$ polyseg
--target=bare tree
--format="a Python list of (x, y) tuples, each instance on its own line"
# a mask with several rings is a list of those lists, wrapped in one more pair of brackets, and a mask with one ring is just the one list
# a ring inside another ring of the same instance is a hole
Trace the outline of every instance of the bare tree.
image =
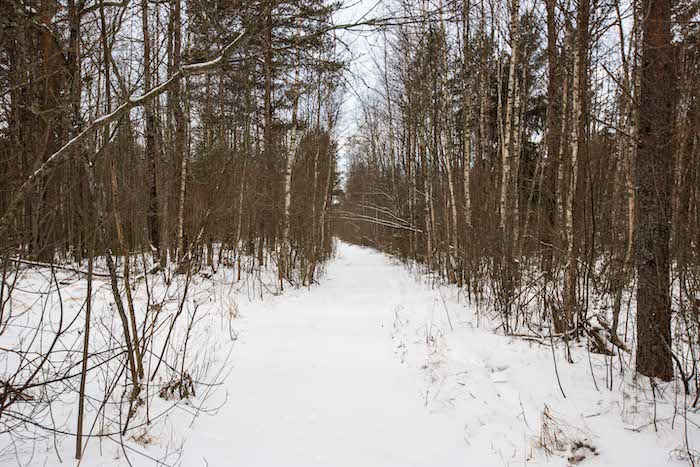
[(671, 343), (670, 249), (673, 167), (673, 119), (675, 84), (674, 54), (671, 44), (671, 2), (667, 0), (643, 0), (642, 5), (643, 27), (640, 102), (640, 123), (636, 165), (637, 187), (636, 259), (639, 285), (637, 289), (637, 370), (642, 374), (666, 380), (673, 379), (673, 365)]

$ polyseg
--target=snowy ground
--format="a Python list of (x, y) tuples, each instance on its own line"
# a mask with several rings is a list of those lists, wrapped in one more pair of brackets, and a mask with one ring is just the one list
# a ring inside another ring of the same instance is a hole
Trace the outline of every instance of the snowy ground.
[[(614, 391), (606, 390), (606, 367), (602, 356), (589, 354), (583, 346), (572, 349), (575, 364), (564, 363), (561, 346), (554, 351), (564, 396), (558, 386), (551, 346), (496, 335), (490, 322), (482, 316), (478, 328), (475, 311), (466, 306), (456, 286), (435, 287), (419, 282), (416, 274), (380, 253), (340, 243), (337, 258), (330, 263), (319, 287), (288, 291), (275, 297), (249, 299), (242, 291), (226, 299), (237, 304), (238, 314), (232, 326), (237, 339), (231, 344), (229, 326), (207, 327), (210, 359), (226, 363), (222, 387), (200, 390), (190, 405), (195, 409), (204, 398), (209, 411), (193, 418), (193, 410), (182, 410), (150, 436), (149, 447), (135, 446), (157, 458), (157, 452), (184, 443), (180, 459), (168, 458), (168, 464), (179, 462), (184, 466), (444, 466), (567, 465), (580, 461), (581, 465), (638, 466), (688, 465), (683, 453), (700, 445), (699, 416), (683, 413), (683, 397), (674, 385), (663, 387), (654, 407), (650, 392), (628, 372), (624, 379), (615, 374)], [(82, 465), (113, 465), (126, 462), (117, 450), (104, 458), (93, 448)], [(135, 455), (129, 457), (133, 465), (156, 465), (155, 461)], [(48, 451), (48, 464), (58, 462)]]
[[(674, 465), (672, 451), (683, 446), (683, 418), (678, 415), (674, 432), (669, 430), (669, 421), (659, 422), (659, 434), (648, 425), (651, 407), (641, 390), (634, 394), (634, 383), (623, 384), (624, 391), (605, 391), (602, 358), (574, 348), (575, 365), (558, 362), (565, 398), (558, 389), (550, 347), (495, 335), (488, 324), (475, 328), (475, 316), (457, 301), (458, 289), (451, 287), (434, 288), (416, 281), (416, 275), (384, 256), (367, 249), (340, 244), (338, 258), (330, 265), (321, 285), (309, 291), (294, 291), (242, 312), (239, 340), (227, 386), (226, 403), (216, 416), (198, 419), (184, 449), (183, 465), (305, 466), (316, 465), (351, 466), (415, 466), (566, 465), (569, 453), (550, 456), (538, 448), (545, 404), (563, 432), (552, 433), (564, 441), (589, 443), (599, 455), (588, 453), (587, 465), (646, 466)], [(657, 417), (665, 419), (674, 408), (660, 402)], [(700, 444), (698, 427), (688, 428), (692, 443)], [(591, 377), (591, 366), (597, 369), (599, 392)]]

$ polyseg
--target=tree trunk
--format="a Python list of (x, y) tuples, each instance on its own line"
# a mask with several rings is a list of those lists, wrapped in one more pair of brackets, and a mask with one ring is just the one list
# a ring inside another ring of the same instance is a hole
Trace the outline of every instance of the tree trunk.
[[(177, 221), (177, 261), (182, 262), (187, 256), (186, 246), (184, 240), (184, 216), (186, 196), (188, 153), (186, 146), (186, 126), (182, 98), (182, 90), (179, 80), (173, 84), (171, 94), (174, 125), (174, 144), (175, 160), (180, 160), (180, 172)], [(182, 42), (181, 9), (180, 0), (172, 0), (173, 45), (173, 67), (172, 74), (177, 72), (181, 69), (182, 55)], [(187, 89), (187, 77), (185, 83), (185, 94)]]
[(638, 373), (668, 381), (673, 378), (673, 368), (671, 348), (670, 244), (671, 194), (673, 167), (673, 111), (675, 80), (673, 53), (671, 42), (671, 0), (642, 0), (642, 11), (644, 15), (639, 119), (640, 123), (636, 169), (638, 193), (636, 233), (637, 238), (636, 251), (638, 281), (637, 296), (637, 348), (636, 365)]
[(289, 143), (285, 156), (284, 187), (283, 230), (280, 248), (281, 248), (279, 275), (280, 287), (283, 288), (283, 279), (290, 280), (290, 264), (291, 252), (290, 231), (291, 220), (290, 218), (291, 196), (293, 163), (297, 148), (297, 142), (298, 88), (299, 69), (297, 65), (292, 86), (293, 89), (292, 118)]
[[(148, 240), (153, 249), (155, 262), (162, 262), (164, 258), (161, 251), (160, 234), (160, 226), (157, 183), (156, 148), (156, 121), (153, 104), (147, 101), (144, 105), (145, 123), (145, 155), (148, 172), (148, 179), (149, 195), (147, 215), (147, 222)], [(141, 0), (144, 67), (144, 92), (150, 91), (152, 87), (151, 53), (149, 26), (148, 0)]]
[(545, 179), (544, 197), (545, 223), (542, 233), (542, 237), (544, 245), (545, 301), (545, 311), (550, 311), (555, 331), (559, 334), (565, 330), (564, 321), (561, 313), (552, 306), (549, 289), (554, 280), (554, 260), (556, 252), (555, 238), (557, 211), (557, 175), (560, 162), (559, 158), (561, 139), (561, 102), (562, 94), (560, 90), (561, 82), (559, 75), (559, 61), (557, 47), (558, 35), (556, 25), (556, 0), (546, 0), (547, 18), (547, 40), (548, 78), (546, 124), (547, 173)]

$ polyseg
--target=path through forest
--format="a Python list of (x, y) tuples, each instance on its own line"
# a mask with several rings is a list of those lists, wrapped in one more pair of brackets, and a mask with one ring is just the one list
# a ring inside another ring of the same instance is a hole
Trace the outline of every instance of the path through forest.
[(411, 466), (522, 465), (526, 462), (550, 465), (566, 465), (570, 451), (547, 457), (537, 447), (545, 403), (562, 429), (559, 438), (594, 446), (597, 455), (583, 447), (579, 453), (596, 465), (666, 465), (681, 433), (668, 435), (624, 429), (639, 423), (649, 411), (646, 401), (629, 401), (631, 396), (620, 391), (597, 391), (589, 372), (593, 366), (599, 379), (605, 371), (596, 356), (589, 365), (587, 353), (574, 349), (575, 365), (559, 364), (566, 400), (557, 387), (550, 348), (495, 335), (487, 320), (477, 327), (474, 312), (465, 307), (456, 287), (435, 288), (417, 281), (417, 276), (384, 255), (355, 246), (340, 244), (337, 258), (330, 263), (320, 286), (307, 290), (288, 291), (276, 298), (242, 308), (238, 322), (239, 336), (225, 390), (218, 393), (222, 407), (215, 416), (202, 416), (195, 421), (184, 450), (183, 465), (300, 466)]
[(359, 466), (386, 465), (447, 465), (449, 460), (462, 455), (465, 443), (460, 430), (450, 429), (450, 420), (430, 416), (415, 384), (415, 374), (403, 366), (391, 343), (392, 326), (397, 308), (417, 298), (402, 274), (388, 267), (384, 256), (360, 248), (343, 245), (338, 259), (332, 262), (321, 286), (310, 291), (296, 291), (279, 296), (262, 311), (243, 312), (243, 327), (228, 384), (228, 401), (215, 420), (221, 429), (196, 430), (185, 453), (185, 465), (197, 465), (196, 460), (206, 458), (210, 465), (223, 465), (216, 459), (227, 459), (244, 466), (299, 465), (336, 465)]

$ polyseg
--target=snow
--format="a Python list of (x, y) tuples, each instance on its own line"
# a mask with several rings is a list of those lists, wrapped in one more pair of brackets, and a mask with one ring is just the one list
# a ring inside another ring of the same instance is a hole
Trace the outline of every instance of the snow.
[[(329, 263), (319, 285), (258, 298), (261, 292), (229, 285), (207, 287), (204, 278), (194, 289), (201, 305), (205, 289), (211, 293), (210, 308), (225, 300), (225, 309), (238, 311), (235, 317), (203, 312), (199, 332), (190, 344), (197, 359), (210, 364), (209, 374), (220, 375), (221, 385), (198, 387), (197, 396), (165, 418), (168, 422), (154, 425), (147, 448), (127, 439), (128, 445), (151, 456), (186, 466), (479, 466), (532, 465), (563, 466), (580, 461), (581, 465), (610, 466), (649, 466), (688, 465), (679, 458), (686, 449), (686, 433), (691, 450), (700, 444), (699, 417), (688, 411), (686, 422), (681, 389), (674, 384), (657, 387), (655, 409), (649, 383), (628, 370), (621, 379), (616, 368), (612, 391), (606, 389), (606, 368), (604, 356), (589, 353), (584, 346), (572, 346), (572, 364), (566, 362), (560, 342), (553, 350), (565, 398), (558, 386), (550, 342), (540, 343), (499, 335), (488, 317), (465, 304), (463, 292), (455, 286), (426, 284), (415, 271), (384, 255), (365, 248), (339, 243), (337, 257)], [(127, 465), (120, 449), (98, 449), (95, 442), (81, 465)], [(152, 459), (129, 453), (132, 465), (156, 465)], [(48, 465), (60, 465), (52, 449), (41, 452)], [(70, 458), (71, 437), (62, 440), (64, 461)], [(654, 430), (653, 415), (656, 410), (658, 432)]]
[[(201, 420), (185, 448), (184, 465), (217, 465), (223, 458), (247, 466), (285, 465), (290, 466), (330, 465), (346, 466), (371, 466), (448, 465), (463, 455), (464, 442), (459, 432), (446, 432), (443, 420), (432, 416), (425, 408), (416, 383), (416, 373), (406, 369), (397, 358), (391, 343), (393, 307), (408, 297), (400, 269), (387, 269), (383, 256), (343, 245), (339, 258), (330, 267), (320, 286), (309, 292), (301, 291), (275, 298), (260, 310), (246, 312), (228, 388), (228, 402), (212, 421)], [(209, 423), (221, 429), (208, 429)]]
[[(221, 465), (228, 461), (249, 466), (321, 466), (416, 466), (515, 465), (568, 465), (566, 457), (545, 455), (536, 448), (545, 403), (577, 440), (588, 440), (599, 454), (584, 461), (592, 465), (631, 466), (674, 465), (669, 452), (683, 445), (682, 430), (655, 432), (650, 428), (639, 433), (626, 429), (643, 424), (643, 416), (635, 418), (639, 425), (624, 426), (622, 413), (630, 408), (624, 392), (595, 390), (585, 349), (573, 349), (575, 364), (563, 363), (563, 349), (557, 349), (558, 367), (567, 399), (560, 394), (553, 366), (551, 348), (495, 334), (488, 324), (477, 329), (475, 311), (458, 302), (459, 289), (451, 286), (432, 287), (418, 282), (416, 274), (381, 254), (360, 247), (340, 244), (338, 258), (331, 263), (320, 287), (287, 293), (246, 311), (238, 324), (242, 328), (227, 389), (227, 402), (217, 416), (198, 420), (185, 448), (182, 465)], [(602, 366), (602, 357), (592, 356), (594, 368)], [(603, 388), (604, 368), (600, 368), (598, 385)], [(640, 401), (638, 410), (648, 409), (645, 399)]]

